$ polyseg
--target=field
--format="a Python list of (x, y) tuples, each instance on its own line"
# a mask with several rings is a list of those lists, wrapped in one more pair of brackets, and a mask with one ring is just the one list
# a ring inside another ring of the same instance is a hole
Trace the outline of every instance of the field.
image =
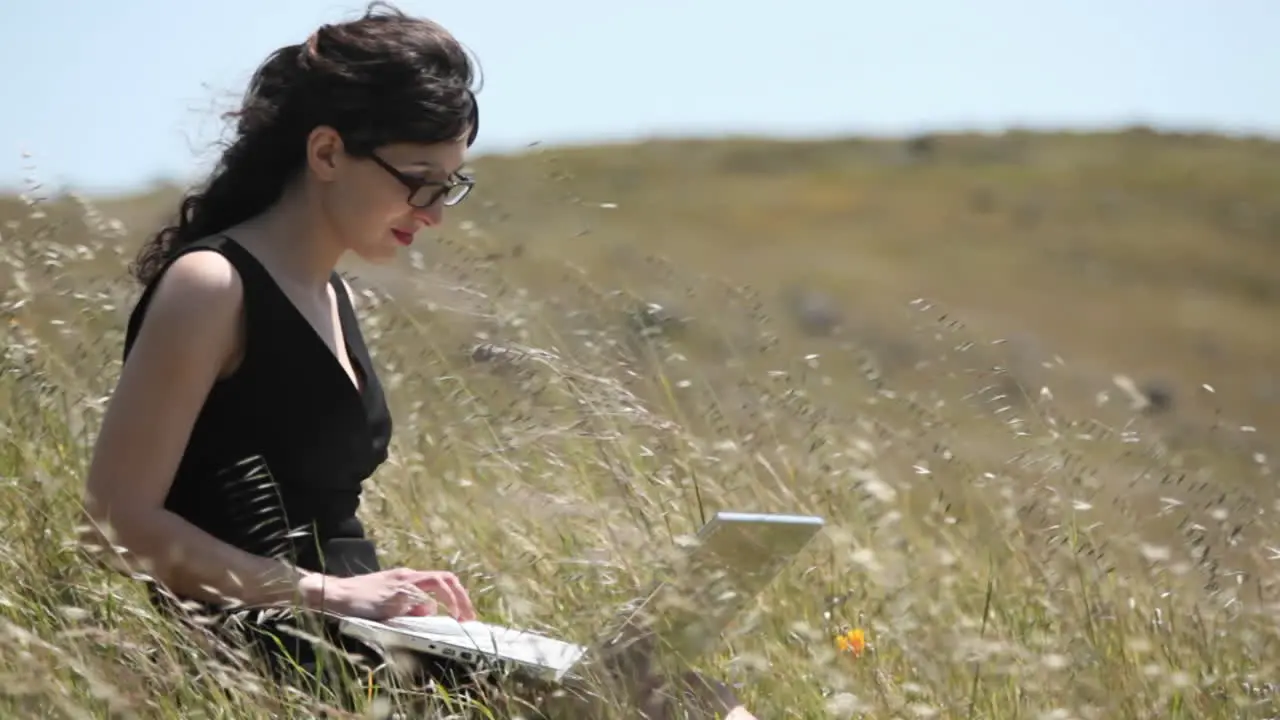
[[(617, 147), (550, 148), (477, 159), (478, 191), (396, 268), (348, 267), (398, 426), (391, 459), (369, 485), (361, 510), (390, 563), (449, 568), (461, 574), (487, 618), (587, 640), (608, 610), (649, 581), (654, 561), (714, 509), (808, 512), (826, 516), (830, 528), (755, 604), (704, 667), (739, 682), (760, 718), (1266, 718), (1280, 716), (1279, 496), (1274, 471), (1280, 388), (1280, 143), (1134, 129), (1114, 133), (928, 137), (901, 141), (657, 141)], [(79, 493), (97, 422), (118, 370), (124, 318), (137, 292), (123, 271), (139, 241), (176, 207), (176, 189), (90, 201), (33, 190), (0, 203), (0, 707), (13, 717), (313, 717), (323, 700), (267, 687), (213, 664), (151, 612), (137, 586), (90, 563), (74, 543)], [(867, 639), (860, 653), (836, 640), (855, 628)]]

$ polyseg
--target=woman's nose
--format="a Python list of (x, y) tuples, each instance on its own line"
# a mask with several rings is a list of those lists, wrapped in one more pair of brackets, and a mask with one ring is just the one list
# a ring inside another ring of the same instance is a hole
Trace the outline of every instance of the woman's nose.
[(415, 218), (427, 227), (439, 225), (442, 221), (443, 217), (443, 202), (436, 202), (426, 208), (419, 209), (415, 209), (414, 214)]

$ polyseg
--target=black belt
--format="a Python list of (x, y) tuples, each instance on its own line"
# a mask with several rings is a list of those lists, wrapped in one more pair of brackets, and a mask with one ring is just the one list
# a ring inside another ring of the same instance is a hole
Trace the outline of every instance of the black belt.
[(376, 548), (372, 542), (363, 538), (331, 538), (322, 542), (322, 573), (338, 577), (346, 577), (380, 571)]

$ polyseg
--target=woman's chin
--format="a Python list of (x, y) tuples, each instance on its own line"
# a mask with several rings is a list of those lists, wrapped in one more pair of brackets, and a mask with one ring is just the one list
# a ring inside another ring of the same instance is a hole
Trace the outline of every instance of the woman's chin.
[(359, 259), (369, 264), (382, 266), (391, 264), (397, 259), (402, 248), (390, 246), (385, 247), (353, 249), (353, 252)]

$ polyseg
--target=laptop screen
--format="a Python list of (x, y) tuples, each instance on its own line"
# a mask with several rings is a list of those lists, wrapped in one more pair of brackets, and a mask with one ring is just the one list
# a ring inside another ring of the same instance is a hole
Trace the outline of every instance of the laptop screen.
[(719, 636), (794, 558), (823, 527), (821, 518), (807, 516), (719, 513), (702, 530), (689, 548), (662, 572), (654, 590), (634, 607), (624, 623), (623, 636), (641, 635), (657, 640), (665, 653), (671, 653), (689, 662), (719, 640)]

